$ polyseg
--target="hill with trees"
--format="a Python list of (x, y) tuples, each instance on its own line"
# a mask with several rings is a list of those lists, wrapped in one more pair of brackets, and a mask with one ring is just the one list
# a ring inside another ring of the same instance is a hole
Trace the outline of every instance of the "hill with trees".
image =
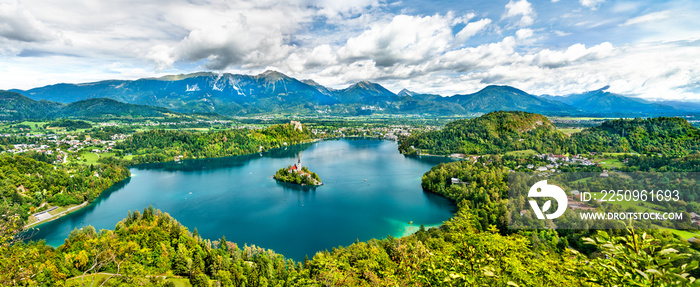
[(165, 108), (131, 104), (125, 103), (110, 99), (102, 98), (92, 98), (67, 104), (42, 100), (36, 101), (15, 92), (4, 91), (0, 90), (0, 120), (25, 120), (29, 119), (38, 120), (70, 118), (97, 119), (124, 118), (153, 118), (184, 117), (185, 115), (173, 112)]
[(623, 119), (605, 121), (599, 126), (586, 129), (568, 136), (557, 130), (545, 116), (523, 112), (494, 112), (476, 118), (460, 120), (449, 123), (439, 130), (413, 134), (401, 140), (399, 150), (405, 154), (422, 154), (447, 155), (458, 153), (470, 155), (501, 154), (512, 151), (533, 150), (539, 153), (571, 154), (579, 154), (591, 152), (619, 152), (653, 154), (682, 155), (697, 153), (700, 149), (700, 131), (682, 118), (670, 117)]
[(634, 119), (620, 119), (607, 121), (596, 127), (590, 128), (572, 135), (572, 153), (579, 153), (588, 151), (601, 152), (632, 152), (649, 154), (685, 155), (698, 152), (700, 148), (700, 131), (685, 120), (681, 118), (660, 117), (647, 119), (638, 118)]
[(304, 126), (289, 124), (274, 125), (262, 130), (237, 129), (218, 131), (212, 131), (204, 133), (172, 130), (152, 130), (134, 133), (131, 137), (115, 145), (114, 149), (120, 153), (133, 155), (132, 164), (172, 161), (177, 157), (184, 159), (207, 158), (231, 156), (255, 153), (294, 144), (303, 143), (314, 139), (313, 133)]
[(402, 140), (399, 147), (400, 152), (408, 154), (423, 154), (448, 155), (453, 153), (472, 154), (477, 155), (503, 153), (510, 151), (531, 149), (541, 152), (547, 152), (560, 153), (564, 152), (569, 137), (557, 130), (554, 126), (545, 116), (524, 112), (493, 112), (476, 118), (460, 120), (449, 123), (440, 130), (414, 134)]

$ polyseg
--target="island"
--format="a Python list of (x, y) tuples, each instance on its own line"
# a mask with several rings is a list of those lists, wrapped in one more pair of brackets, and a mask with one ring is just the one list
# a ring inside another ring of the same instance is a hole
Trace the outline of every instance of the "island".
[(323, 185), (319, 177), (316, 173), (310, 171), (307, 167), (303, 167), (301, 163), (301, 159), (299, 159), (297, 163), (293, 165), (283, 168), (277, 171), (273, 178), (279, 181), (284, 182), (295, 184), (316, 186)]

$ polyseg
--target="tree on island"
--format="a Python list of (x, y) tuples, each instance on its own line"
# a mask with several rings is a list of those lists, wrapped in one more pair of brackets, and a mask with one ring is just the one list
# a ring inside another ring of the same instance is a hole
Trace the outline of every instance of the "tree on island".
[(285, 182), (303, 185), (323, 185), (319, 177), (316, 173), (312, 172), (306, 167), (301, 167), (301, 160), (299, 160), (297, 164), (289, 166), (285, 168), (278, 170), (274, 176), (275, 179), (280, 181)]

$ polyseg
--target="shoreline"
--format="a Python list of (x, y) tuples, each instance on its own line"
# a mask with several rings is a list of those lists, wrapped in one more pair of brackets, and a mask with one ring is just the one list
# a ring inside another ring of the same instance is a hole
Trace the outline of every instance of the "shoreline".
[(25, 225), (22, 230), (26, 230), (42, 224), (45, 223), (50, 222), (71, 213), (81, 209), (89, 205), (90, 204), (86, 201), (78, 205), (70, 207), (65, 210), (61, 211), (55, 215), (51, 215), (49, 211), (49, 213), (50, 217), (44, 219), (38, 220), (32, 223), (28, 224)]
[[(396, 232), (397, 238), (401, 238), (410, 236), (418, 232), (420, 228), (420, 225), (415, 225), (407, 223), (400, 227), (400, 231)], [(430, 225), (423, 224), (424, 227), (426, 231), (427, 230), (431, 228), (439, 228), (444, 223), (440, 223), (438, 224), (428, 224)]]

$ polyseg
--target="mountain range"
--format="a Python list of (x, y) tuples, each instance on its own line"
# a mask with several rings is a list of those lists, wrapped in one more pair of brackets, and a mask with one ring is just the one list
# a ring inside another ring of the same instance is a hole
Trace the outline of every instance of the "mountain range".
[(63, 118), (141, 118), (170, 117), (180, 115), (165, 108), (123, 103), (112, 99), (100, 98), (94, 98), (82, 100), (67, 104), (43, 100), (36, 101), (15, 92), (3, 91), (0, 90), (0, 120), (48, 119)]
[[(461, 116), (498, 110), (511, 111), (525, 111), (550, 115), (582, 116), (586, 115), (631, 116), (681, 115), (700, 111), (700, 107), (654, 103), (607, 92), (605, 88), (580, 94), (561, 96), (536, 96), (510, 86), (488, 86), (476, 93), (455, 95), (446, 97), (403, 90), (396, 94), (376, 83), (365, 81), (356, 83), (344, 89), (332, 89), (310, 80), (299, 80), (275, 71), (267, 71), (258, 75), (202, 73), (173, 75), (157, 78), (147, 78), (136, 80), (112, 80), (79, 84), (57, 84), (26, 90), (10, 90), (28, 97), (28, 99), (9, 101), (0, 99), (5, 110), (12, 110), (19, 115), (31, 115), (24, 108), (16, 106), (20, 102), (25, 103), (29, 100), (34, 100), (37, 107), (50, 109), (59, 104), (67, 105), (91, 99), (103, 98), (101, 105), (110, 105), (103, 99), (111, 99), (126, 104), (141, 105), (139, 112), (161, 114), (166, 113), (214, 113), (227, 116), (268, 114), (321, 115), (341, 115), (397, 114)], [(70, 110), (66, 105), (61, 107), (68, 114), (81, 114), (76, 110)], [(142, 106), (151, 106), (153, 110), (146, 111)], [(129, 110), (123, 106), (118, 111)]]

